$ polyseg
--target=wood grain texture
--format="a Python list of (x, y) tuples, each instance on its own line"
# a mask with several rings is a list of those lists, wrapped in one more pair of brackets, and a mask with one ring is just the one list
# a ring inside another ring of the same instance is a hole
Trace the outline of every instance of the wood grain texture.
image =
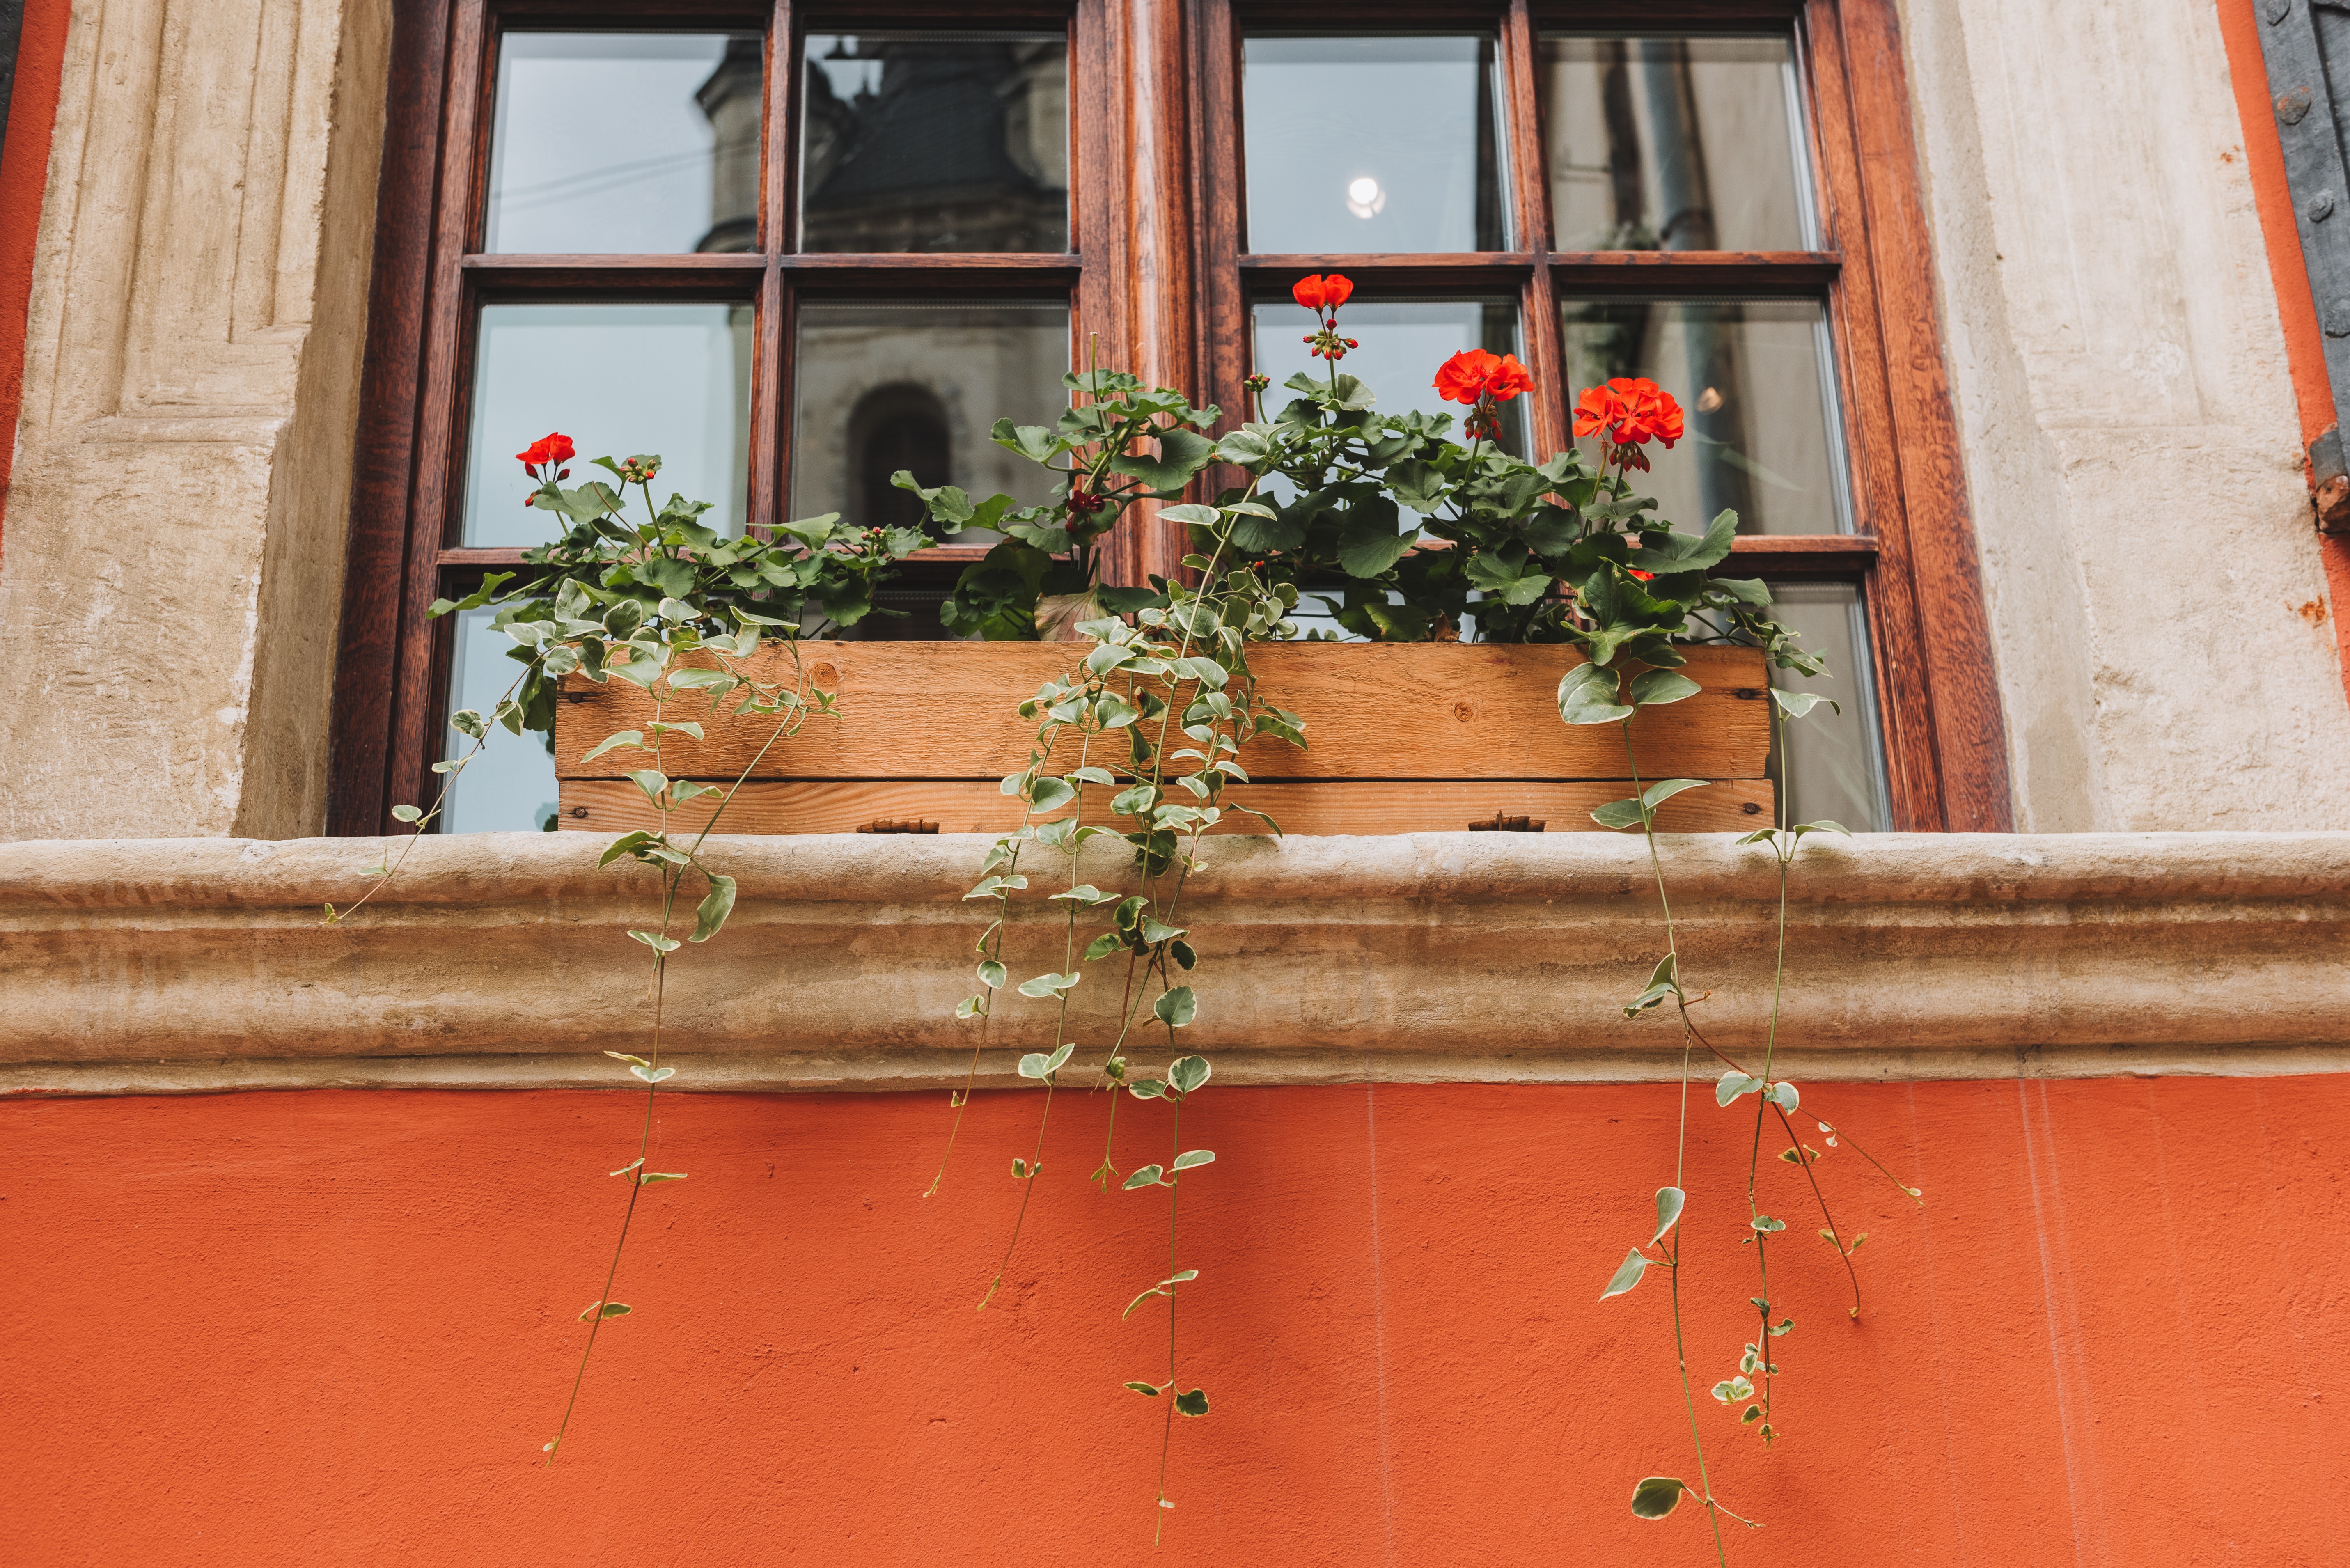
[(338, 836), (379, 832), (388, 822), (390, 776), (393, 768), (394, 709), (403, 629), (402, 586), (406, 579), (425, 295), (430, 269), (432, 200), (441, 150), (439, 135), (449, 16), (441, 0), (408, 0), (395, 7), (367, 341), (361, 373), (361, 440), (357, 445), (331, 722), (328, 832)]
[[(1302, 717), (1310, 749), (1262, 740), (1243, 750), (1242, 763), (1256, 779), (1609, 779), (1627, 776), (1622, 736), (1615, 726), (1567, 727), (1555, 711), (1555, 686), (1577, 656), (1563, 646), (1290, 644), (1256, 647), (1250, 660), (1264, 699)], [(865, 643), (802, 644), (813, 680), (840, 695), (840, 717), (811, 719), (800, 733), (770, 748), (753, 777), (800, 780), (996, 779), (1025, 766), (1035, 724), (1018, 716), (1016, 705), (1083, 657), (1079, 644)], [(1632, 729), (1643, 777), (1761, 778), (1769, 739), (1762, 658), (1750, 649), (1691, 649), (1686, 673), (1704, 689), (1683, 702), (1644, 710)], [(557, 776), (617, 778), (645, 763), (641, 753), (610, 752), (585, 765), (578, 759), (612, 732), (645, 727), (655, 711), (643, 690), (617, 680), (598, 687), (576, 676), (567, 682), (556, 729)], [(664, 770), (678, 777), (739, 777), (773, 734), (773, 720), (711, 718), (698, 698), (669, 703), (667, 717), (702, 722), (706, 742), (675, 738), (663, 749)], [(790, 667), (779, 649), (754, 673), (782, 680)], [(1062, 770), (1078, 765), (1074, 749), (1055, 761)]]
[[(1546, 832), (1604, 831), (1588, 815), (1597, 806), (1632, 793), (1626, 782), (1336, 782), (1259, 784), (1232, 789), (1230, 801), (1271, 815), (1287, 836), (1374, 835), (1472, 830), (1477, 823), (1523, 816), (1544, 823)], [(1022, 825), (1022, 806), (984, 781), (807, 782), (757, 780), (740, 785), (720, 825), (727, 834), (857, 833), (879, 822), (928, 821), (941, 833), (1008, 833)], [(1773, 820), (1774, 794), (1768, 780), (1741, 778), (1677, 794), (1658, 811), (1660, 830), (1677, 833), (1750, 831)], [(631, 781), (563, 780), (558, 821), (561, 830), (611, 834), (662, 828), (660, 815)], [(671, 814), (670, 831), (698, 834), (717, 810), (714, 798)], [(1088, 784), (1079, 805), (1086, 822), (1111, 825), (1110, 789)], [(1210, 831), (1218, 835), (1263, 835), (1270, 832), (1258, 819), (1235, 812)], [(1069, 815), (1066, 805), (1039, 820)]]
[(1907, 520), (1908, 568), (1913, 587), (1922, 668), (1898, 701), (1927, 707), (1932, 721), (1908, 744), (1928, 744), (1941, 809), (1936, 826), (1947, 831), (2004, 832), (2012, 829), (2012, 807), (2004, 728), (1952, 400), (1936, 326), (1939, 310), (1895, 0), (1841, 0), (1837, 6), (1858, 178), (1865, 208), (1891, 428), (1887, 433)]

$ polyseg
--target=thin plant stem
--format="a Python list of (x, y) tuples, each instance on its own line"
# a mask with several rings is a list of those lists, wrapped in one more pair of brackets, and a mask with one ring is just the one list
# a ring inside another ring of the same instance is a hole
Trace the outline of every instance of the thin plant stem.
[(1682, 1249), (1679, 1231), (1675, 1229), (1669, 1276), (1679, 1373), (1700, 1477), (1700, 1482), (1720, 1568), (1727, 1568), (1726, 1548), (1723, 1542), (1711, 1490), (1689, 1372), (1679, 1292)]
[(1165, 1485), (1171, 1446), (1172, 1421), (1176, 1411), (1174, 1401), (1179, 1397), (1176, 1340), (1176, 1297), (1180, 1287), (1174, 1277), (1180, 1271), (1177, 1265), (1177, 1223), (1180, 1178), (1174, 1166), (1181, 1152), (1180, 1124), (1183, 1097), (1180, 1093), (1175, 1096), (1169, 1178), (1170, 1203), (1168, 1283), (1165, 1288), (1169, 1304), (1169, 1381), (1167, 1388), (1168, 1407), (1165, 1412), (1153, 1546), (1159, 1544), (1167, 1506)]
[[(644, 1187), (658, 1078), (649, 1076), (639, 1154), (632, 1166), (621, 1168), (630, 1178), (630, 1191), (604, 1290), (592, 1310), (596, 1312), (557, 1433), (545, 1449), (551, 1468), (576, 1407), (625, 1248), (637, 1204)], [(806, 720), (805, 698), (796, 701), (744, 769), (694, 838), (688, 854), (691, 860), (772, 746)], [(665, 1007), (666, 953), (656, 947), (651, 1033), (647, 1074), (658, 1075)], [(674, 914), (677, 891), (688, 867), (665, 864), (663, 901), (658, 935), (666, 940)], [(670, 789), (655, 801), (664, 839), (667, 833)], [(655, 729), (652, 750), (656, 770), (660, 768), (661, 731)], [(656, 726), (660, 723), (665, 700), (654, 692)], [(800, 661), (795, 648), (792, 653), (796, 670)]]

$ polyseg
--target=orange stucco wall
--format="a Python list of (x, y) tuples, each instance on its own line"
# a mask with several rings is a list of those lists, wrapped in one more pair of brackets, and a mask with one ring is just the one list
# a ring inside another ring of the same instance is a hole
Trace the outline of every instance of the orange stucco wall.
[[(1118, 1311), (1164, 1271), (1163, 1195), (1097, 1195), (1081, 1178), (1100, 1156), (1105, 1100), (1064, 1096), (1011, 1288), (983, 1315), (972, 1311), (1009, 1227), (1039, 1096), (981, 1096), (946, 1190), (922, 1199), (947, 1125), (946, 1096), (666, 1097), (654, 1164), (691, 1179), (650, 1189), (616, 1294), (637, 1311), (607, 1329), (560, 1468), (534, 1465), (561, 1407), (624, 1194), (603, 1172), (633, 1155), (635, 1098), (595, 1094), (286, 1094), (11, 1104), (0, 1204), (14, 1328), (2, 1344), (0, 1562), (32, 1564), (608, 1563), (1676, 1563), (1711, 1561), (1698, 1517), (1636, 1521), (1625, 1506), (1640, 1474), (1690, 1469), (1659, 1280), (1606, 1305), (1595, 1299), (1671, 1171), (1674, 1096), (1669, 1087), (1211, 1089), (1186, 1116), (1186, 1141), (1220, 1151), (1186, 1196), (1184, 1362), (1215, 1410), (1176, 1429), (1167, 1544), (1149, 1547), (1159, 1428), (1153, 1404), (1118, 1387), (1161, 1365), (1163, 1313)], [(2350, 1077), (1823, 1086), (1809, 1096), (1924, 1188), (1921, 1214), (1839, 1148), (1822, 1168), (1864, 1248), (1865, 1317), (1847, 1321), (1833, 1253), (1814, 1239), (1778, 1249), (1774, 1293), (1800, 1326), (1781, 1342), (1781, 1446), (1767, 1454), (1704, 1400), (1721, 1494), (1766, 1527), (1731, 1542), (1737, 1564), (2340, 1563), (2350, 1436), (2339, 1353), (2350, 1337), (2350, 1186), (2339, 1151)], [(1708, 1385), (1731, 1369), (1752, 1293), (1733, 1190), (1751, 1120), (1700, 1098), (1692, 1121), (1689, 1273), (1694, 1368)], [(1122, 1166), (1162, 1147), (1163, 1109), (1121, 1108)], [(1811, 1236), (1793, 1168), (1771, 1163), (1767, 1204)]]

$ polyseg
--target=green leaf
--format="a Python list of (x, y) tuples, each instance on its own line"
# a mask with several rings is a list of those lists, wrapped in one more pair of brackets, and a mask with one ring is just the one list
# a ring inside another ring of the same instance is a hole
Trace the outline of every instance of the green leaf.
[(977, 969), (977, 977), (982, 983), (992, 989), (1001, 989), (1007, 977), (1007, 969), (1001, 961), (991, 959), (982, 962)]
[(651, 803), (659, 805), (662, 791), (666, 789), (670, 782), (667, 775), (657, 770), (645, 769), (633, 771), (628, 775)]
[(1763, 1089), (1766, 1085), (1763, 1081), (1735, 1070), (1724, 1072), (1718, 1083), (1716, 1092), (1718, 1106), (1726, 1106), (1743, 1095)]
[(1194, 1054), (1178, 1058), (1169, 1067), (1169, 1080), (1177, 1093), (1187, 1096), (1195, 1092), (1208, 1081), (1211, 1071), (1211, 1064), (1206, 1057)]
[(1194, 990), (1188, 986), (1178, 986), (1158, 998), (1154, 1004), (1154, 1014), (1162, 1022), (1178, 1028), (1188, 1025), (1197, 1013)]
[(1159, 1184), (1165, 1173), (1163, 1168), (1156, 1164), (1143, 1166), (1128, 1177), (1122, 1185), (1122, 1189), (1130, 1191), (1145, 1187)]
[(1060, 994), (1074, 987), (1081, 979), (1081, 971), (1066, 974), (1050, 973), (1035, 977), (1023, 982), (1016, 988), (1021, 994), (1034, 999)]
[(1157, 459), (1137, 452), (1128, 452), (1111, 461), (1109, 471), (1139, 479), (1149, 491), (1172, 491), (1186, 485), (1211, 460), (1215, 447), (1207, 438), (1180, 427), (1151, 431), (1160, 448)]
[(1631, 700), (1636, 706), (1664, 705), (1679, 701), (1699, 693), (1702, 689), (1698, 682), (1669, 670), (1649, 670), (1634, 678), (1630, 685)]
[(1712, 1397), (1721, 1403), (1731, 1404), (1750, 1398), (1753, 1393), (1753, 1385), (1746, 1376), (1741, 1376), (1716, 1384), (1711, 1390)]
[(1627, 1018), (1658, 1005), (1669, 997), (1677, 997), (1680, 994), (1677, 978), (1677, 965), (1675, 956), (1669, 953), (1658, 961), (1647, 988), (1623, 1011)]
[(1337, 556), (1340, 566), (1352, 576), (1373, 579), (1392, 569), (1417, 541), (1417, 529), (1399, 532), (1399, 512), (1394, 502), (1382, 496), (1360, 502), (1349, 511), (1337, 536)]
[(1046, 776), (1035, 780), (1030, 790), (1030, 798), (1035, 810), (1040, 813), (1051, 812), (1076, 796), (1076, 788), (1059, 777)]
[(1772, 687), (1770, 691), (1773, 701), (1787, 717), (1799, 718), (1807, 715), (1812, 709), (1822, 702), (1826, 702), (1832, 710), (1841, 714), (1840, 705), (1824, 694), (1815, 692), (1793, 692)]
[(1656, 1476), (1642, 1479), (1637, 1485), (1631, 1506), (1636, 1516), (1646, 1519), (1661, 1519), (1671, 1512), (1687, 1489), (1686, 1484), (1677, 1478)]
[(633, 1310), (628, 1304), (611, 1302), (600, 1302), (591, 1304), (579, 1314), (579, 1321), (588, 1321), (592, 1319), (608, 1319), (628, 1314)]
[(1645, 820), (1639, 797), (1626, 797), (1618, 800), (1607, 803), (1590, 813), (1591, 818), (1604, 827), (1616, 829), (1641, 826)]
[(680, 941), (655, 932), (633, 929), (628, 931), (628, 935), (663, 954), (674, 951), (682, 945)]
[(1130, 1094), (1139, 1099), (1149, 1100), (1162, 1097), (1167, 1093), (1167, 1085), (1159, 1080), (1143, 1079), (1128, 1085)]
[(1096, 766), (1087, 765), (1075, 769), (1064, 776), (1069, 781), (1107, 785), (1115, 784), (1115, 778), (1107, 770)]
[(1710, 781), (1678, 778), (1660, 781), (1645, 791), (1642, 797), (1652, 812), (1666, 800), (1687, 790), (1705, 786)]
[(655, 1182), (669, 1181), (689, 1179), (687, 1173), (644, 1172), (639, 1179), (639, 1184), (650, 1184)]
[(1068, 1061), (1076, 1047), (1075, 1042), (1061, 1044), (1052, 1054), (1046, 1062), (1046, 1073), (1056, 1072)]
[(400, 804), (391, 806), (391, 815), (397, 820), (405, 823), (413, 823), (419, 821), (422, 815), (421, 809), (411, 805)]
[(736, 883), (733, 877), (712, 875), (708, 893), (697, 907), (697, 922), (694, 931), (688, 940), (696, 943), (704, 941), (723, 929), (733, 908), (736, 893)]
[(1562, 720), (1570, 724), (1579, 725), (1612, 722), (1631, 717), (1634, 709), (1618, 703), (1619, 680), (1617, 672), (1587, 660), (1569, 670), (1558, 687), (1557, 702)]
[(1795, 1085), (1789, 1082), (1783, 1081), (1772, 1085), (1765, 1096), (1786, 1111), (1797, 1110), (1799, 1103), (1799, 1094)]
[(1039, 1080), (1045, 1079), (1051, 1069), (1047, 1056), (1042, 1053), (1029, 1053), (1021, 1057), (1016, 1067), (1020, 1076)]
[(1658, 1224), (1650, 1244), (1660, 1241), (1677, 1222), (1682, 1212), (1686, 1200), (1685, 1191), (1681, 1188), (1669, 1186), (1657, 1189), (1656, 1199)]
[(1830, 831), (1847, 836), (1852, 836), (1850, 830), (1831, 819), (1820, 819), (1812, 822), (1797, 825), (1791, 829), (1791, 836), (1798, 840), (1805, 833), (1823, 831)]
[(1628, 1292), (1637, 1285), (1650, 1264), (1638, 1248), (1628, 1250), (1627, 1258), (1611, 1278), (1599, 1299), (1603, 1301)]
[(1174, 1160), (1171, 1169), (1176, 1172), (1213, 1162), (1216, 1157), (1212, 1150), (1198, 1149), (1184, 1152)]
[(1187, 1393), (1177, 1395), (1175, 1401), (1175, 1408), (1178, 1413), (1190, 1417), (1203, 1417), (1209, 1413), (1209, 1401), (1203, 1388), (1196, 1387)]
[(652, 1067), (642, 1064), (630, 1066), (630, 1073), (650, 1085), (656, 1085), (676, 1075), (678, 1069), (673, 1066)]
[[(1136, 1381), (1128, 1381), (1123, 1385), (1126, 1388), (1149, 1397), (1156, 1397), (1162, 1391), (1157, 1386), (1147, 1383)], [(1145, 1297), (1138, 1299), (1138, 1305), (1139, 1301), (1155, 1293), (1145, 1293)], [(1129, 1306), (1128, 1313), (1133, 1309)]]

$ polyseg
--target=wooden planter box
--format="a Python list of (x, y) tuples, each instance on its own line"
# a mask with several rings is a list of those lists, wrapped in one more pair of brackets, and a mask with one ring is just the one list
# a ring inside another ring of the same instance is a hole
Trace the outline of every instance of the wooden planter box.
[[(1598, 831), (1588, 812), (1630, 793), (1623, 737), (1616, 726), (1567, 727), (1555, 706), (1557, 682), (1580, 655), (1563, 646), (1292, 643), (1253, 646), (1249, 658), (1263, 699), (1303, 718), (1309, 750), (1268, 740), (1251, 743), (1240, 759), (1253, 781), (1227, 796), (1269, 814), (1291, 835), (1378, 834), (1488, 828), (1523, 831)], [(839, 718), (816, 717), (767, 752), (723, 817), (723, 831), (756, 834), (1009, 831), (1021, 822), (1022, 805), (1000, 792), (999, 780), (1024, 767), (1035, 727), (1016, 706), (1083, 659), (1082, 643), (873, 642), (802, 644), (816, 683), (839, 694)], [(1748, 830), (1770, 821), (1773, 796), (1764, 771), (1769, 732), (1764, 662), (1758, 649), (1692, 649), (1684, 672), (1704, 689), (1680, 703), (1642, 711), (1632, 729), (1643, 778), (1708, 778), (1716, 787), (1683, 792), (1660, 810), (1660, 826), (1672, 832)], [(555, 736), (562, 828), (609, 834), (658, 826), (658, 815), (625, 774), (645, 753), (617, 750), (583, 764), (579, 759), (609, 733), (649, 724), (654, 703), (641, 689), (617, 680), (599, 686), (575, 676), (566, 683)], [(699, 695), (669, 703), (669, 718), (702, 723), (704, 742), (672, 736), (662, 763), (674, 778), (732, 783), (773, 734), (774, 719), (714, 719)], [(1108, 790), (1088, 785), (1082, 806), (1087, 820), (1108, 821)], [(690, 808), (671, 815), (671, 828), (697, 830), (707, 814)], [(1263, 832), (1254, 819), (1235, 814), (1215, 832)], [(788, 672), (788, 655), (773, 652), (769, 680)], [(1079, 765), (1074, 745), (1054, 759), (1061, 772)]]

